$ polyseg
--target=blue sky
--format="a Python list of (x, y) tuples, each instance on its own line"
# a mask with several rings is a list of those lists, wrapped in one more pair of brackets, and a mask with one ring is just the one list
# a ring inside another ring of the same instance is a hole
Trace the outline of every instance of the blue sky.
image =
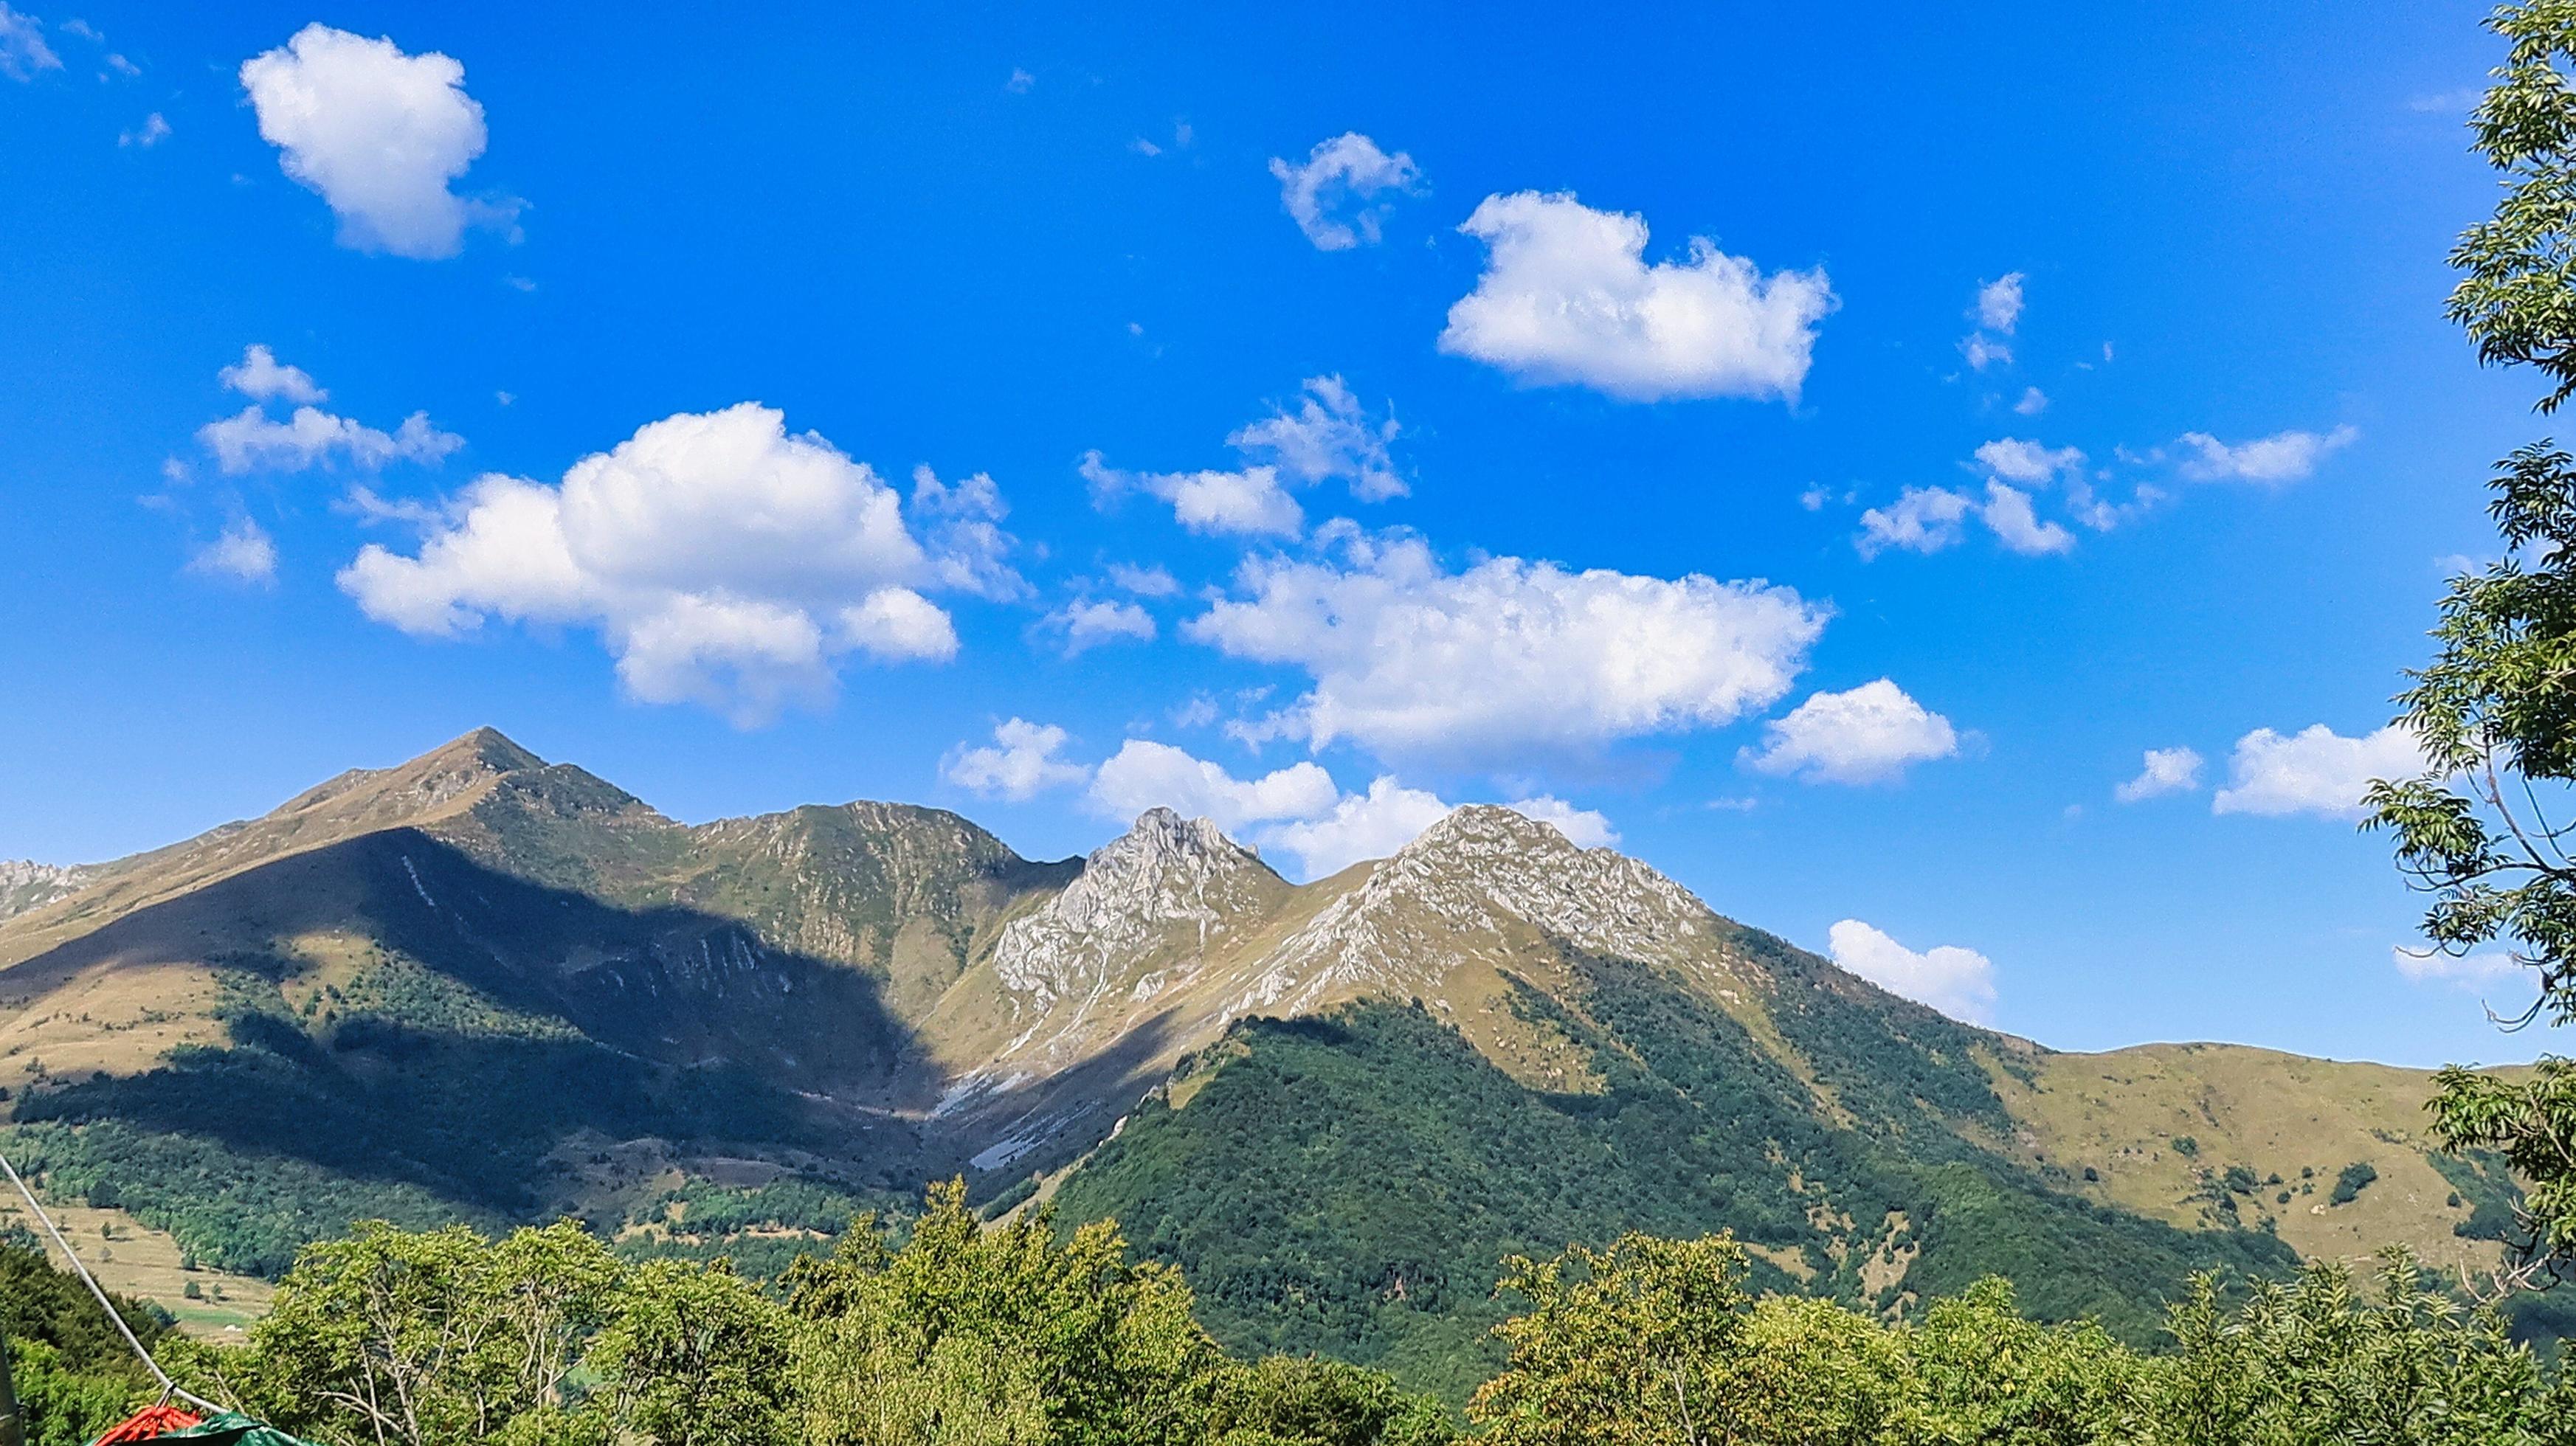
[(2480, 488), (2489, 461), (2540, 431), (2518, 379), (2483, 373), (2440, 313), (2448, 239), (2492, 201), (2462, 120), (2496, 48), (2469, 6), (2160, 6), (2108, 17), (2037, 5), (1782, 16), (1771, 6), (1516, 13), (1473, 28), (1361, 6), (786, 11), (713, 25), (675, 11), (39, 4), (0, 18), (0, 360), (1, 857), (86, 861), (160, 844), (487, 722), (690, 819), (867, 796), (957, 807), (1033, 856), (1085, 851), (1147, 801), (1212, 812), (1295, 875), (1383, 849), (1449, 802), (1516, 802), (1658, 864), (1717, 906), (1947, 1006), (2064, 1048), (2205, 1037), (2412, 1063), (2528, 1055), (2480, 1013), (2513, 979), (2411, 977), (2394, 962), (2417, 906), (2347, 810), (2354, 779), (2405, 755), (2380, 729), (2450, 567), (2492, 551)]

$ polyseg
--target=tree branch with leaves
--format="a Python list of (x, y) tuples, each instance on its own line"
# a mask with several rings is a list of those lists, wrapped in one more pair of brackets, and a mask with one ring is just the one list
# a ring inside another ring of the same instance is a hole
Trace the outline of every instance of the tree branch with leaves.
[[(2396, 699), (2427, 760), (2421, 777), (2372, 784), (2364, 826), (2389, 832), (2400, 869), (2433, 898), (2422, 927), (2431, 950), (2457, 957), (2499, 942), (2536, 987), (2529, 1007), (2499, 1018), (2507, 1028), (2576, 1021), (2576, 674), (2576, 459), (2544, 439), (2518, 449), (2496, 467), (2490, 509), (2506, 554), (2481, 572), (2455, 576), (2441, 604), (2434, 658)], [(2446, 308), (2489, 365), (2534, 366), (2550, 383), (2535, 408), (2546, 415), (2576, 395), (2576, 86), (2576, 0), (2530, 0), (2496, 10), (2486, 23), (2508, 42), (2508, 55), (2471, 120), (2475, 149), (2502, 173), (2504, 194), (2491, 218), (2466, 229), (2449, 259), (2463, 274)], [(2510, 1078), (2455, 1066), (2440, 1073), (2431, 1109), (2436, 1136), (2448, 1149), (2497, 1151), (2527, 1183), (2520, 1253), (2498, 1279), (2507, 1286), (2534, 1282), (2576, 1262), (2576, 1065), (2545, 1055), (2526, 1078)]]

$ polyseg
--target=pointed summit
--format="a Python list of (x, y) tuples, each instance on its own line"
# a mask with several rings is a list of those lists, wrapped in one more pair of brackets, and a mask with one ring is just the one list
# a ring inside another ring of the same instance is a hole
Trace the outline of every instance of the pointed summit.
[(1561, 942), (1599, 954), (1647, 963), (1693, 966), (1706, 961), (1719, 921), (1704, 903), (1665, 875), (1610, 848), (1581, 849), (1554, 826), (1506, 807), (1474, 804), (1453, 810), (1371, 871), (1276, 947), (1248, 999), (1250, 1008), (1302, 1010), (1357, 993), (1446, 997), (1453, 974), (1464, 968), (1525, 967)]
[(1171, 808), (1155, 807), (1139, 816), (1128, 832), (1088, 855), (1081, 873), (1044, 912), (1084, 932), (1142, 930), (1177, 921), (1193, 921), (1202, 934), (1243, 912), (1262, 910), (1289, 886), (1252, 851), (1227, 836), (1208, 818), (1185, 819)]
[(289, 800), (266, 817), (284, 820), (317, 813), (363, 815), (368, 825), (376, 827), (444, 814), (454, 800), (484, 791), (490, 782), (508, 775), (548, 767), (545, 761), (495, 729), (481, 726), (417, 757), (388, 768), (349, 770)]
[(1556, 826), (1505, 806), (1490, 804), (1471, 804), (1457, 807), (1425, 829), (1395, 855), (1444, 855), (1468, 858), (1506, 854), (1555, 857), (1584, 853)]
[(517, 743), (493, 727), (486, 725), (474, 729), (414, 761), (420, 763), (442, 758), (471, 758), (496, 772), (509, 772), (548, 766), (547, 761)]
[(1158, 807), (1141, 814), (1128, 832), (1090, 854), (1076, 878), (1046, 904), (1002, 930), (992, 960), (995, 979), (1030, 1023), (1019, 1044), (1058, 1051), (1092, 1040), (1105, 1024), (1195, 974), (1210, 956), (1245, 937), (1276, 911), (1293, 889), (1252, 851), (1226, 836), (1212, 821)]

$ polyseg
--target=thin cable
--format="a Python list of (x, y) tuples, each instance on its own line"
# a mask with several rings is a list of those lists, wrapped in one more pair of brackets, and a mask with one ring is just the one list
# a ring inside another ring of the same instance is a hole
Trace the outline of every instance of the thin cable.
[(183, 1389), (161, 1368), (131, 1329), (106, 1293), (73, 1250), (68, 1240), (34, 1195), (4, 1153), (0, 1153), (0, 1170), (5, 1170), (11, 1182), (68, 1260), (132, 1350), (164, 1388), (164, 1399), (174, 1395), (219, 1414), (227, 1409)]

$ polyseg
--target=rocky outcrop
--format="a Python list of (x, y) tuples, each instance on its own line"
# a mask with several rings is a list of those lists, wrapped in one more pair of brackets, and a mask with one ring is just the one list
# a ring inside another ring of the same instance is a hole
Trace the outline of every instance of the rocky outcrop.
[(0, 919), (31, 911), (75, 892), (99, 871), (95, 866), (63, 866), (24, 860), (0, 860)]
[(1239, 941), (1285, 899), (1291, 887), (1248, 849), (1228, 838), (1208, 819), (1185, 820), (1170, 809), (1156, 808), (1140, 816), (1129, 832), (1090, 855), (1078, 877), (1035, 912), (1004, 927), (992, 955), (993, 972), (1018, 1027), (1005, 1058), (1037, 1045), (1054, 1057), (1100, 1036), (1099, 1025), (1192, 980), (1213, 956)]
[(1607, 848), (1580, 849), (1554, 827), (1503, 807), (1473, 806), (1452, 811), (1273, 949), (1231, 1012), (1294, 1012), (1352, 994), (1436, 996), (1450, 973), (1471, 961), (1506, 967), (1540, 935), (1601, 954), (1695, 970), (1710, 967), (1719, 920), (1699, 899), (1658, 871)]

